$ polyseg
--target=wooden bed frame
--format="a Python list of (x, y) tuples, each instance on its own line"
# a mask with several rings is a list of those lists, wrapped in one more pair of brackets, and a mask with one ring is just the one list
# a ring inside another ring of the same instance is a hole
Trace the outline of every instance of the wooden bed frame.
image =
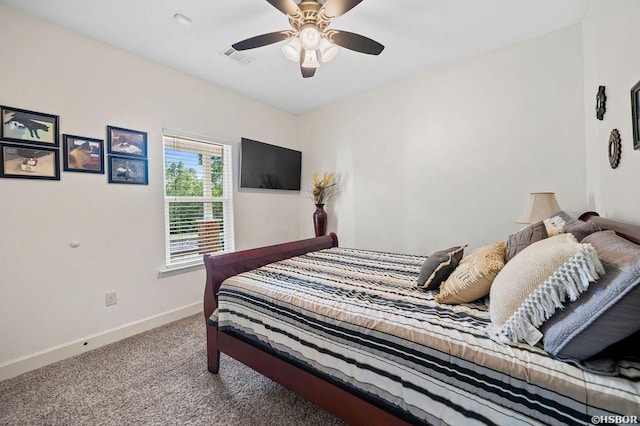
[[(292, 364), (224, 332), (219, 332), (217, 326), (210, 324), (208, 320), (218, 306), (218, 291), (222, 282), (227, 278), (275, 262), (310, 252), (338, 246), (338, 239), (335, 233), (326, 236), (219, 255), (204, 255), (207, 277), (204, 298), (204, 313), (206, 322), (208, 369), (211, 373), (218, 374), (220, 351), (248, 366), (350, 424), (383, 425), (408, 425), (409, 421), (398, 417), (367, 401)], [(579, 219), (592, 221), (604, 229), (614, 230), (621, 236), (640, 245), (640, 226), (599, 217), (596, 212), (585, 212)]]

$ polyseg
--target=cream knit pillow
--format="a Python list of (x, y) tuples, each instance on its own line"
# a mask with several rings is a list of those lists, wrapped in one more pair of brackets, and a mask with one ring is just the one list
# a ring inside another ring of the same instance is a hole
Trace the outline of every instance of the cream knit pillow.
[(523, 340), (532, 345), (538, 342), (543, 335), (536, 328), (554, 314), (557, 308), (562, 308), (566, 295), (573, 301), (588, 288), (590, 282), (595, 281), (604, 270), (595, 250), (591, 244), (580, 244), (572, 234), (561, 234), (537, 242), (525, 248), (509, 262), (495, 279), (490, 291), (490, 314), (492, 323), (487, 332), (494, 340), (504, 343), (513, 343)]
[(435, 300), (440, 303), (451, 304), (457, 304), (470, 302), (476, 300), (489, 294), (490, 287), (492, 282), (500, 270), (504, 267), (505, 261), (505, 241), (500, 241), (493, 244), (475, 249), (472, 253), (462, 259), (457, 267), (445, 282), (441, 285), (439, 294), (435, 296)]

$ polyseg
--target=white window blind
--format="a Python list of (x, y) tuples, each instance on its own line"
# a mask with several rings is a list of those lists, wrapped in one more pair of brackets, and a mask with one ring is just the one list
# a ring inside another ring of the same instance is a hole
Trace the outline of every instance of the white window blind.
[(231, 145), (176, 135), (165, 131), (163, 137), (165, 165), (165, 182), (166, 262), (168, 268), (192, 265), (202, 262), (202, 255), (208, 253), (234, 251), (234, 241), (231, 156)]

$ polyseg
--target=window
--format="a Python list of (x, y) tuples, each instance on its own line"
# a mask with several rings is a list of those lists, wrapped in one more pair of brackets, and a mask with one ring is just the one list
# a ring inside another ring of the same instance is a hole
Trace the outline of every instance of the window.
[(165, 166), (165, 183), (166, 261), (168, 269), (202, 263), (202, 255), (207, 253), (234, 251), (234, 238), (231, 169), (231, 146), (225, 143), (184, 136), (176, 133), (164, 131), (163, 138)]

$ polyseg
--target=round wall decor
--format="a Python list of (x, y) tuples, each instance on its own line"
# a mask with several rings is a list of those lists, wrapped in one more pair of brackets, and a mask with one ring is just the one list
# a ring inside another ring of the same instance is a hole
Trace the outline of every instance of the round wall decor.
[(606, 101), (605, 86), (599, 86), (598, 91), (596, 97), (596, 119), (603, 120), (604, 115), (606, 111)]
[(621, 152), (621, 140), (619, 131), (617, 129), (613, 129), (610, 135), (608, 149), (608, 156), (611, 168), (613, 169), (617, 168), (620, 162)]

